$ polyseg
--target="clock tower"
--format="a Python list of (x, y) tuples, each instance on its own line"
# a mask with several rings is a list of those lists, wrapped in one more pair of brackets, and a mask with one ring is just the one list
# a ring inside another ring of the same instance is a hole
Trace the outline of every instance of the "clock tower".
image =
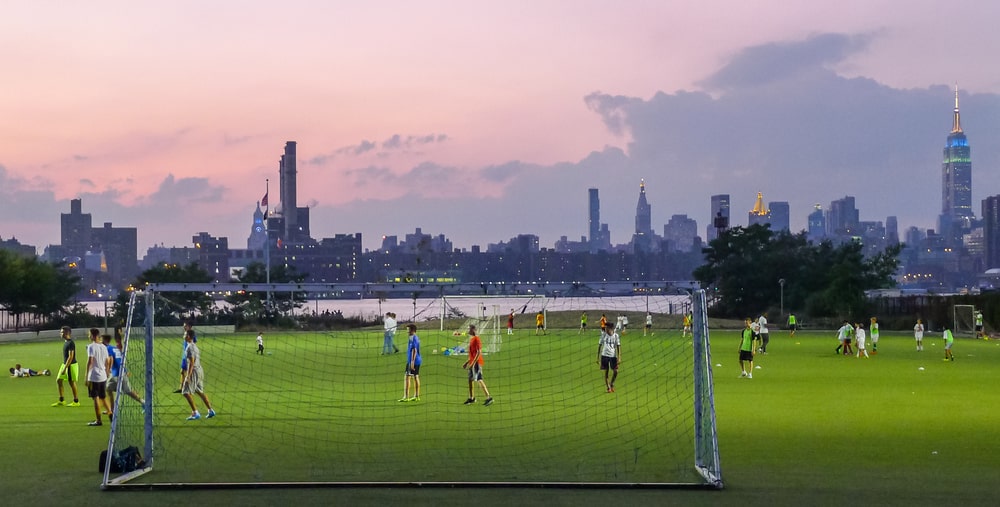
[(247, 246), (248, 250), (263, 250), (264, 247), (267, 241), (266, 225), (264, 221), (264, 214), (260, 207), (259, 201), (253, 216), (253, 221), (251, 227), (251, 232), (247, 240)]

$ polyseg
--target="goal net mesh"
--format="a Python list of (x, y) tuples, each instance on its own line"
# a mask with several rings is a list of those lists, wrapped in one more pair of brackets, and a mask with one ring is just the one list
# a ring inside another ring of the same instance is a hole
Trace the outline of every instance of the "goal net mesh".
[(975, 335), (975, 317), (976, 311), (974, 305), (953, 305), (953, 313), (954, 321), (953, 334), (971, 335)]
[[(551, 298), (546, 302), (547, 334), (535, 336), (534, 315), (524, 314), (511, 336), (504, 332), (503, 349), (486, 355), (482, 376), (495, 402), (488, 407), (477, 385), (475, 404), (464, 404), (470, 393), (464, 353), (447, 353), (469, 341), (451, 332), (458, 319), (441, 329), (433, 319), (415, 322), (422, 352), (420, 401), (403, 402), (407, 320), (401, 316), (396, 341), (401, 353), (382, 355), (382, 327), (323, 332), (246, 329), (194, 323), (204, 373), (204, 391), (218, 416), (209, 419), (203, 399), (193, 397), (202, 419), (188, 420), (192, 412), (185, 397), (175, 392), (181, 384), (182, 327), (152, 323), (153, 308), (166, 302), (149, 291), (132, 306), (136, 312), (126, 329), (125, 368), (134, 390), (146, 398), (145, 406), (119, 395), (108, 455), (115, 456), (131, 445), (141, 450), (147, 468), (124, 476), (108, 472), (104, 487), (135, 487), (270, 484), (564, 484), (721, 486), (711, 382), (711, 361), (703, 295), (589, 298)], [(618, 314), (628, 314), (630, 325), (622, 334), (622, 361), (614, 393), (606, 392), (604, 376), (597, 363), (598, 321), (603, 313), (613, 325)], [(681, 336), (683, 312), (694, 309), (695, 335)], [(259, 354), (256, 335), (263, 332), (264, 352)], [(646, 314), (652, 315), (653, 325), (645, 330)], [(588, 326), (581, 328), (582, 313), (587, 312)]]

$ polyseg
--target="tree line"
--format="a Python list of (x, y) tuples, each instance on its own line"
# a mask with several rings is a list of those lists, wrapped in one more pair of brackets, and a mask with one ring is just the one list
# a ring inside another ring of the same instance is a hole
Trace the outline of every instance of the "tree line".
[(766, 312), (776, 315), (782, 306), (786, 314), (790, 312), (803, 313), (813, 318), (826, 317), (846, 318), (853, 321), (865, 317), (868, 307), (865, 290), (893, 287), (895, 283), (893, 276), (899, 266), (898, 256), (903, 244), (892, 245), (873, 257), (865, 258), (860, 241), (850, 241), (837, 245), (827, 240), (817, 244), (808, 241), (804, 232), (793, 234), (786, 231), (775, 232), (760, 224), (747, 227), (735, 227), (724, 231), (704, 249), (705, 263), (694, 271), (693, 276), (716, 300), (711, 310), (716, 316), (735, 318), (751, 317)]

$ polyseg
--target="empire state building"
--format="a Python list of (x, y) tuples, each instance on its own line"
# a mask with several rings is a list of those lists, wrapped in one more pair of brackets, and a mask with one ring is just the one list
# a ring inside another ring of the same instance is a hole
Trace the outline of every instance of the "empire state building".
[(942, 210), (939, 220), (939, 229), (942, 236), (952, 245), (961, 244), (961, 235), (971, 229), (971, 223), (974, 218), (972, 207), (972, 169), (970, 149), (967, 138), (962, 129), (960, 119), (958, 87), (955, 87), (955, 105), (953, 115), (953, 127), (947, 139), (943, 153), (942, 176)]

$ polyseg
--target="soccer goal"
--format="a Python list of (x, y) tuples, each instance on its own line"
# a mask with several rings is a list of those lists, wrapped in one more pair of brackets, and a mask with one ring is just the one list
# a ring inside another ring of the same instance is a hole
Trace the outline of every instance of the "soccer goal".
[(974, 305), (953, 305), (953, 318), (954, 326), (952, 330), (955, 335), (965, 335), (972, 336), (976, 335), (975, 326), (976, 310)]
[[(528, 320), (532, 321), (530, 329), (534, 329), (536, 311), (542, 313), (544, 318), (548, 299), (543, 295), (521, 296), (507, 296), (489, 295), (477, 296), (457, 295), (457, 296), (441, 296), (440, 330), (444, 331), (446, 327), (452, 329), (452, 334), (457, 337), (465, 337), (470, 325), (475, 325), (483, 341), (483, 349), (485, 353), (495, 353), (500, 352), (507, 329), (508, 320), (513, 316), (517, 328), (529, 328), (524, 323)], [(461, 324), (455, 326), (456, 322)]]
[[(108, 466), (104, 488), (305, 487), (334, 486), (393, 487), (449, 486), (673, 487), (718, 489), (723, 486), (715, 421), (711, 349), (703, 291), (692, 296), (551, 298), (527, 302), (526, 319), (544, 308), (548, 326), (544, 337), (526, 331), (503, 343), (502, 353), (486, 355), (482, 372), (494, 403), (486, 405), (484, 393), (477, 388), (475, 404), (462, 403), (469, 397), (465, 355), (440, 352), (458, 343), (450, 325), (442, 331), (435, 321), (416, 322), (422, 353), (420, 400), (403, 402), (404, 354), (381, 354), (383, 342), (380, 330), (365, 329), (318, 332), (225, 326), (199, 321), (194, 326), (204, 374), (204, 391), (217, 416), (208, 419), (205, 401), (192, 397), (202, 417), (194, 420), (186, 397), (176, 393), (181, 381), (182, 333), (179, 320), (164, 317), (171, 291), (193, 290), (189, 286), (161, 284), (144, 290), (131, 304), (124, 364), (134, 390), (144, 397), (145, 405), (119, 395), (107, 453), (110, 461), (139, 450), (142, 466), (128, 472)], [(594, 361), (600, 334), (595, 323), (600, 315), (628, 314), (632, 322), (642, 324), (650, 314), (656, 332), (644, 337), (642, 328), (625, 330), (621, 337), (624, 362), (612, 392), (606, 391), (604, 375)], [(679, 305), (678, 297), (693, 305), (694, 337), (681, 337)], [(513, 306), (507, 302), (486, 302), (504, 319)], [(593, 326), (579, 326), (583, 312), (593, 317)], [(255, 336), (262, 331), (265, 351), (259, 353)]]

